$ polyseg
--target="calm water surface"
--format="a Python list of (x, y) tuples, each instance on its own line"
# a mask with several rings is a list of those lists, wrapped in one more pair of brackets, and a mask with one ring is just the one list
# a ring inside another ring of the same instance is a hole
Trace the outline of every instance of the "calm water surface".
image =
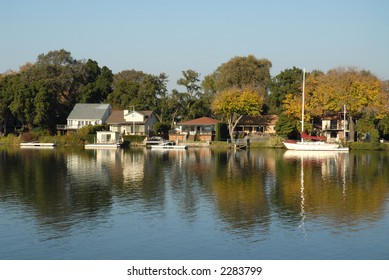
[(1, 147), (0, 152), (0, 259), (389, 259), (389, 152), (311, 153), (296, 153), (279, 150), (262, 150), (218, 152), (207, 149), (190, 149), (186, 151), (114, 150), (81, 150), (57, 148), (52, 150), (22, 149)]

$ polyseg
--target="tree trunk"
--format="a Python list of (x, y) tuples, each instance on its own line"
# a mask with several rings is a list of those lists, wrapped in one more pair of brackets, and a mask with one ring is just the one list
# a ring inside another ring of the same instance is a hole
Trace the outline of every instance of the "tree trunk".
[(232, 142), (233, 142), (234, 138), (234, 130), (239, 121), (242, 117), (244, 115), (241, 115), (239, 116), (235, 119), (236, 118), (232, 117), (229, 119), (228, 120), (228, 125), (230, 137)]

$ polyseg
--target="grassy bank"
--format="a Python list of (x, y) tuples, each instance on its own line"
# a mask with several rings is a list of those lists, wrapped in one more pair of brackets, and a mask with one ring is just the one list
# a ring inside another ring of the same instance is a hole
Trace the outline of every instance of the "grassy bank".
[(353, 143), (350, 143), (350, 149), (353, 150), (389, 150), (389, 143), (380, 143), (362, 142), (357, 142)]

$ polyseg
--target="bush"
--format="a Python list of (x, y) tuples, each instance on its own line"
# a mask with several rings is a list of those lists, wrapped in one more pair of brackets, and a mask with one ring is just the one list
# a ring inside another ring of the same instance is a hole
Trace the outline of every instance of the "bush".
[(39, 137), (39, 136), (29, 132), (25, 132), (20, 135), (20, 138), (21, 142), (33, 142), (38, 141)]
[(226, 123), (218, 123), (216, 124), (215, 135), (215, 140), (217, 141), (221, 141), (225, 140), (229, 138), (228, 128)]
[(126, 142), (135, 143), (139, 143), (137, 144), (143, 143), (143, 142), (145, 138), (145, 136), (135, 135), (127, 135), (123, 136), (124, 141)]
[(382, 144), (374, 142), (353, 142), (355, 143), (350, 143), (350, 149), (355, 150), (377, 150), (384, 149), (384, 147)]
[(171, 128), (170, 123), (166, 122), (161, 123), (159, 122), (158, 122), (154, 124), (153, 128), (153, 132), (157, 135), (163, 135), (165, 139), (168, 134)]

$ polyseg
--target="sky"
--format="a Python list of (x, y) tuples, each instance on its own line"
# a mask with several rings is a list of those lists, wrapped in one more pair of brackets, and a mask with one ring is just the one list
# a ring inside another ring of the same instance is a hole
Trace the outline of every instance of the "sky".
[(179, 88), (175, 82), (182, 77), (182, 71), (191, 69), (201, 73), (200, 79), (216, 70), (218, 66), (236, 56), (253, 55), (258, 58), (266, 58), (272, 62), (271, 75), (275, 76), (284, 70), (295, 66), (310, 71), (315, 69), (325, 71), (338, 67), (353, 67), (368, 70), (383, 80), (389, 80), (389, 0), (206, 0), (187, 1), (183, 0), (111, 0), (107, 1), (91, 0), (0, 0), (0, 74), (9, 70), (17, 70), (27, 62), (35, 62), (39, 54), (61, 49), (69, 51), (74, 59), (92, 59), (98, 62), (99, 67), (106, 66), (116, 73), (125, 70), (133, 69), (156, 75), (163, 72), (169, 76), (168, 88)]

